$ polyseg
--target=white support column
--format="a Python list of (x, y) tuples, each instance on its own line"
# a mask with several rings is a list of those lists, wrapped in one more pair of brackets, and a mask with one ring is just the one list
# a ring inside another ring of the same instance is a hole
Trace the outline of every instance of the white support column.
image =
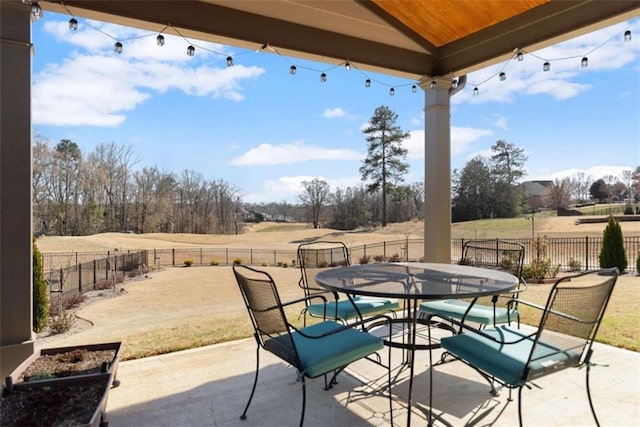
[(425, 153), (424, 174), (425, 195), (424, 228), (424, 262), (434, 262), (451, 263), (451, 162), (450, 155), (451, 151), (450, 130), (450, 100), (449, 89), (451, 85), (451, 79), (424, 79), (419, 83), (425, 92)]
[(32, 328), (32, 290), (31, 193), (32, 187), (31, 178), (31, 36), (30, 5), (16, 0), (9, 1), (1, 0), (0, 6), (0, 196), (0, 376), (4, 378), (34, 351)]

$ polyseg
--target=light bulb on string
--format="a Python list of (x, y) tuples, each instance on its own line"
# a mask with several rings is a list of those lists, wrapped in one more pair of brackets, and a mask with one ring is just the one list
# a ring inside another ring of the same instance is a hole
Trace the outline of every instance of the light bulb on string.
[(505, 81), (507, 77), (505, 72), (501, 72), (499, 75), (500, 82), (501, 81)]
[(76, 31), (78, 28), (78, 22), (75, 18), (71, 18), (69, 21), (69, 29), (73, 31)]
[(522, 60), (523, 62), (524, 57), (523, 53), (520, 51), (518, 51), (518, 53), (516, 55), (517, 60), (521, 62)]
[(161, 34), (159, 34), (156, 39), (158, 47), (159, 46), (164, 46), (165, 44), (165, 37)]
[(366, 79), (365, 82), (365, 86), (366, 88), (370, 88), (371, 84), (371, 80), (370, 79)]
[(412, 89), (411, 87), (412, 93), (416, 93), (417, 91), (417, 87), (416, 85), (412, 85)]
[(478, 87), (475, 87), (473, 91), (473, 95), (476, 96), (479, 94), (479, 90)]
[(349, 62), (347, 61), (345, 64), (345, 69), (346, 71), (350, 71), (351, 70), (351, 66)]
[(187, 49), (187, 55), (190, 56), (194, 56), (195, 54), (195, 47), (193, 45), (189, 45)]
[(583, 57), (581, 61), (581, 67), (583, 68), (587, 68), (588, 66), (588, 59), (587, 57)]
[(548, 72), (546, 71), (550, 71), (550, 64), (547, 60), (543, 65), (543, 71)]
[(627, 42), (631, 41), (632, 37), (631, 32), (630, 30), (626, 30), (624, 33), (624, 41)]
[(325, 82), (327, 81), (327, 77), (326, 73), (323, 72), (320, 76), (320, 78), (321, 82)]
[(121, 42), (117, 41), (114, 45), (114, 52), (118, 54), (121, 54), (123, 50), (123, 46)]
[(455, 89), (457, 88), (459, 83), (458, 84), (458, 79), (456, 78), (457, 79), (453, 79), (451, 85), (452, 88)]
[(228, 56), (226, 59), (227, 66), (231, 67), (232, 66), (234, 65), (233, 58), (234, 57)]
[(297, 71), (297, 67), (295, 65), (291, 65), (290, 70), (289, 68), (289, 72), (291, 75), (295, 75)]
[(389, 92), (390, 96), (394, 96), (395, 94), (395, 89), (392, 87)]

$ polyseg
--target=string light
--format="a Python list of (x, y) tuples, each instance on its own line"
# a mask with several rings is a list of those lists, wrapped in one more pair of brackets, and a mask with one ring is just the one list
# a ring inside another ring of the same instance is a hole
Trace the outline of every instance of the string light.
[[(544, 61), (543, 71), (551, 71), (551, 62), (576, 58), (581, 58), (581, 68), (588, 68), (588, 55), (599, 48), (613, 40), (615, 36), (595, 47), (584, 55), (565, 58), (545, 59), (519, 48), (514, 49), (514, 58), (520, 62), (524, 60), (524, 55), (527, 54)], [(214, 51), (203, 46), (199, 46), (182, 35), (179, 30), (169, 23), (156, 37), (157, 46), (163, 46), (165, 42), (164, 31), (170, 27), (174, 32), (188, 43), (187, 56), (194, 56), (196, 47), (218, 55), (224, 55), (223, 53)], [(307, 67), (301, 67), (310, 71), (319, 72), (321, 82), (327, 82), (327, 72), (343, 65), (346, 71), (350, 71), (354, 68), (366, 77), (365, 82), (365, 87), (370, 88), (373, 80), (348, 60), (346, 60), (323, 71)], [(509, 63), (507, 60), (501, 70), (481, 82), (474, 85), (473, 94), (479, 96), (479, 86), (496, 77), (501, 81), (505, 81), (507, 76), (504, 70)], [(38, 1), (22, 0), (23, 4), (30, 4), (34, 20), (43, 16), (43, 11)], [(114, 51), (119, 54), (123, 52), (123, 43), (99, 28), (92, 26), (88, 21), (87, 26), (115, 40)], [(268, 43), (264, 43), (254, 52), (258, 53), (267, 49), (291, 63), (289, 59), (280, 53)], [(61, 4), (71, 17), (68, 28), (72, 31), (76, 31), (78, 27), (78, 22), (65, 4), (61, 2)], [(392, 86), (384, 82), (374, 80), (378, 83), (389, 88), (389, 92), (391, 96), (395, 95), (395, 89), (399, 85)], [(632, 38), (631, 31), (627, 29), (624, 33), (624, 42), (629, 42)], [(290, 75), (296, 75), (299, 65), (291, 64), (289, 70)], [(455, 77), (451, 81), (451, 88), (457, 89), (459, 85), (459, 79)], [(413, 83), (408, 83), (399, 86), (411, 86), (411, 93), (417, 93), (417, 86)], [(225, 55), (227, 64), (229, 67), (234, 65), (234, 57)], [(151, 36), (149, 33), (123, 40), (124, 41)], [(436, 81), (432, 80), (429, 85), (432, 89), (437, 87)]]
[(33, 19), (36, 20), (43, 17), (43, 11), (41, 7), (37, 1), (32, 1), (31, 4), (31, 12), (33, 16)]

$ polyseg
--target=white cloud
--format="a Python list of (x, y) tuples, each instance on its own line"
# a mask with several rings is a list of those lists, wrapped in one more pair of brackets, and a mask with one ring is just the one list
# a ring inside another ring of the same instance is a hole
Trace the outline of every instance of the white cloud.
[(507, 131), (509, 130), (507, 122), (507, 118), (503, 116), (499, 116), (497, 115), (494, 117), (496, 117), (493, 123), (494, 126), (504, 130)]
[[(466, 88), (451, 99), (453, 104), (463, 103), (512, 102), (516, 96), (521, 94), (536, 95), (548, 95), (559, 100), (569, 99), (589, 90), (592, 86), (578, 82), (584, 74), (599, 71), (611, 71), (619, 69), (639, 59), (640, 55), (640, 38), (635, 37), (629, 42), (623, 42), (623, 32), (629, 28), (633, 34), (640, 32), (640, 20), (634, 20), (606, 28), (538, 51), (526, 52), (523, 62), (512, 59), (469, 74)], [(588, 68), (582, 68), (580, 62), (585, 55), (588, 59)], [(551, 66), (550, 71), (543, 71), (543, 64), (547, 60)], [(506, 73), (506, 81), (501, 81), (498, 77), (501, 72)], [(479, 92), (477, 96), (473, 96), (473, 91), (476, 86)]]
[(294, 143), (275, 145), (265, 143), (261, 144), (257, 147), (251, 149), (242, 155), (231, 160), (230, 164), (238, 166), (255, 165), (269, 166), (281, 164), (288, 164), (297, 163), (314, 160), (360, 160), (364, 158), (365, 154), (349, 149), (333, 149), (307, 145), (302, 142), (294, 142)]
[[(123, 54), (117, 55), (112, 50), (113, 40), (95, 29), (85, 26), (77, 32), (69, 32), (67, 21), (51, 21), (44, 24), (46, 30), (62, 42), (73, 44), (80, 48), (58, 64), (51, 64), (33, 77), (33, 119), (35, 124), (66, 126), (119, 126), (126, 118), (126, 112), (134, 109), (156, 93), (163, 93), (171, 89), (178, 89), (189, 95), (211, 97), (239, 101), (244, 99), (241, 81), (256, 78), (265, 72), (263, 68), (238, 65), (227, 67), (226, 62), (219, 68), (203, 64), (203, 58), (214, 55), (209, 51), (196, 48), (196, 57), (186, 56), (187, 41), (167, 34), (165, 47), (156, 46), (155, 37), (139, 37), (149, 32), (108, 24), (90, 23), (93, 27), (105, 32), (124, 43)], [(209, 49), (215, 49), (217, 45), (201, 43)]]
[(335, 108), (329, 109), (326, 109), (323, 114), (323, 117), (330, 119), (337, 118), (349, 118), (350, 114), (345, 110), (339, 107)]
[[(456, 157), (468, 150), (471, 145), (479, 139), (485, 136), (493, 135), (493, 131), (489, 129), (480, 129), (468, 127), (457, 127), (451, 126), (451, 156)], [(404, 147), (408, 149), (407, 159), (423, 159), (425, 155), (425, 135), (424, 130), (415, 130), (409, 132), (409, 138), (403, 142)]]
[(622, 172), (625, 170), (633, 170), (635, 167), (627, 166), (601, 165), (598, 165), (587, 168), (570, 168), (558, 171), (538, 170), (533, 170), (528, 173), (528, 180), (549, 180), (562, 179), (566, 177), (572, 177), (579, 173), (583, 173), (587, 177), (591, 177), (591, 179), (596, 180), (610, 175), (618, 178), (622, 181)]
[(316, 178), (326, 181), (330, 187), (330, 191), (334, 192), (338, 188), (354, 187), (358, 186), (362, 183), (360, 177), (356, 176), (335, 178), (328, 178), (321, 176), (299, 175), (297, 176), (284, 176), (269, 180), (263, 181), (262, 191), (246, 195), (243, 200), (247, 202), (276, 202), (286, 200), (295, 203), (298, 196), (304, 192), (303, 182), (312, 180)]

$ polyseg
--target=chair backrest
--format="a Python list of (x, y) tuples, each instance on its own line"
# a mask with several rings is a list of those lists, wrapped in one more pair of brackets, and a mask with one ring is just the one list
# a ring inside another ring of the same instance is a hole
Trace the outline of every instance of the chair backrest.
[(486, 268), (500, 269), (510, 273), (521, 279), (524, 259), (525, 249), (522, 244), (496, 239), (488, 240), (472, 240), (464, 242), (460, 264), (469, 265)]
[[(528, 379), (532, 379), (565, 367), (580, 365), (589, 361), (591, 353), (591, 347), (597, 333), (609, 300), (618, 276), (618, 271), (615, 267), (578, 275), (564, 277), (556, 281), (550, 292), (539, 326), (535, 342), (530, 355), (528, 366), (539, 362), (543, 366), (532, 369)], [(561, 355), (562, 363), (557, 365), (551, 362), (560, 359), (553, 354)]]
[(299, 360), (291, 333), (276, 285), (272, 277), (266, 272), (242, 265), (234, 265), (233, 270), (254, 330), (254, 335), (259, 345), (284, 359), (296, 367), (300, 366)]
[(301, 273), (299, 284), (304, 291), (307, 297), (320, 294), (328, 294), (327, 290), (319, 287), (315, 282), (315, 275), (321, 271), (334, 267), (351, 265), (348, 250), (346, 246), (343, 242), (333, 241), (317, 241), (313, 242), (300, 244), (297, 251), (297, 260)]

